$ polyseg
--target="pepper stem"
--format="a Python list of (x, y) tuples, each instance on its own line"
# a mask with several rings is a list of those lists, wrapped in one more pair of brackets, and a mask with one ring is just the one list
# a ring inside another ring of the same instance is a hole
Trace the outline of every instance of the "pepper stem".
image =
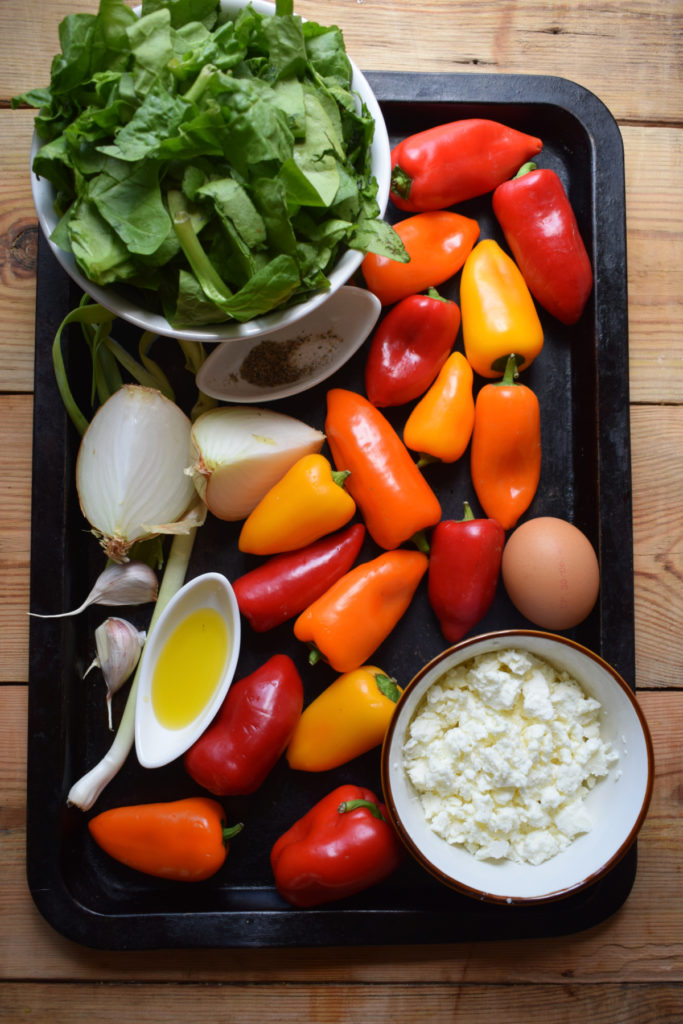
[(470, 505), (468, 501), (464, 501), (464, 513), (463, 517), (460, 522), (472, 521), (475, 517)]
[(377, 673), (375, 677), (376, 684), (378, 689), (382, 694), (396, 704), (401, 694), (401, 691), (397, 684), (397, 680), (383, 673)]
[(421, 552), (428, 555), (430, 551), (430, 545), (424, 530), (419, 530), (410, 539)]
[(227, 847), (229, 841), (242, 831), (244, 827), (243, 823), (238, 823), (233, 826), (228, 827), (223, 825), (222, 830), (222, 838), (223, 844)]
[(344, 801), (337, 808), (339, 814), (344, 814), (359, 808), (367, 808), (372, 815), (379, 820), (386, 821), (377, 804), (371, 801), (360, 799), (354, 799), (356, 800)]
[(515, 180), (534, 170), (537, 169), (537, 165), (534, 161), (530, 161), (524, 164), (523, 164), (515, 176)]
[(405, 199), (409, 197), (410, 192), (413, 179), (397, 164), (392, 168), (391, 177), (391, 190), (397, 195)]
[(340, 487), (343, 488), (346, 480), (350, 474), (350, 470), (345, 470), (341, 471), (333, 470), (331, 475), (334, 482), (336, 484)]

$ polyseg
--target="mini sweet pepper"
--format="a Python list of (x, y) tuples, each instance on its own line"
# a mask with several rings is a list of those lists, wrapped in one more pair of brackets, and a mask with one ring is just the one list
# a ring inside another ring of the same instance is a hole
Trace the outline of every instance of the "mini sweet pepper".
[(412, 410), (404, 426), (403, 439), (407, 447), (429, 458), (448, 463), (455, 461), (463, 455), (470, 440), (474, 421), (473, 370), (461, 352), (453, 352), (447, 359), (433, 384)]
[(503, 230), (505, 238), (531, 292), (543, 308), (566, 325), (575, 324), (579, 319), (592, 289), (593, 279), (591, 263), (578, 227), (577, 219), (561, 180), (556, 172), (550, 168), (539, 169), (531, 162), (524, 165), (515, 177), (497, 187), (492, 196), (493, 210)]
[(509, 354), (516, 354), (519, 369), (526, 369), (540, 352), (544, 341), (543, 329), (530, 291), (517, 265), (494, 239), (485, 239), (473, 248), (464, 265), (461, 278), (460, 298), (465, 355), (476, 373), (487, 378), (502, 377)]
[(316, 804), (277, 839), (271, 850), (270, 859), (277, 890), (285, 900), (296, 907), (311, 907), (346, 898), (364, 890), (389, 876), (398, 866), (402, 858), (402, 848), (394, 830), (387, 820), (386, 809), (373, 792), (365, 787), (347, 784), (336, 788)]
[(305, 708), (296, 726), (285, 755), (291, 768), (312, 772), (326, 771), (346, 763), (381, 744), (402, 691), (394, 679), (375, 666), (366, 665), (338, 677)]
[(415, 592), (428, 567), (428, 557), (420, 551), (399, 549), (386, 552), (372, 560), (355, 566), (303, 612), (295, 621), (294, 634), (300, 640), (313, 645), (312, 660), (321, 655), (337, 672), (346, 673), (362, 666), (390, 633), (408, 608)]
[(344, 486), (348, 471), (335, 472), (327, 459), (319, 454), (309, 454), (298, 460), (264, 496), (243, 523), (238, 542), (240, 551), (261, 555), (270, 555), (298, 549), (344, 526), (356, 512), (355, 502)]
[(396, 304), (381, 321), (372, 338), (365, 367), (365, 389), (368, 399), (378, 407), (401, 405), (421, 396), (432, 383), (454, 345), (460, 325), (460, 310), (456, 303), (440, 296), (436, 289), (432, 288), (427, 293), (408, 296)]
[(432, 532), (430, 540), (430, 561), (428, 577), (428, 593), (430, 604), (438, 619), (442, 633), (449, 643), (456, 643), (483, 618), (493, 602), (499, 577), (505, 536), (503, 528), (496, 520), (475, 518), (469, 505), (466, 501), (463, 520), (442, 520)]
[(506, 180), (542, 149), (542, 140), (492, 120), (480, 118), (466, 118), (433, 127), (404, 138), (392, 151), (391, 199), (398, 208), (407, 211), (439, 210), (487, 193)]

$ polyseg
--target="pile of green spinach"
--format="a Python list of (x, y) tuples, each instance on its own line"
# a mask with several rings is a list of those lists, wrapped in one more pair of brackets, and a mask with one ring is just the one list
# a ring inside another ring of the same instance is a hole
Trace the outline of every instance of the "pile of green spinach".
[(72, 253), (83, 274), (95, 284), (135, 286), (176, 328), (235, 320), (241, 322), (302, 300), (329, 285), (327, 274), (346, 248), (376, 252), (401, 260), (408, 258), (397, 235), (380, 217), (369, 159), (374, 122), (364, 105), (357, 113), (349, 63), (340, 29), (301, 21), (287, 0), (279, 0), (273, 16), (260, 14), (249, 5), (230, 21), (217, 0), (143, 0), (140, 17), (121, 0), (100, 0), (98, 14), (70, 14), (59, 25), (61, 52), (53, 59), (50, 85), (13, 99), (39, 108), (35, 128), (42, 144), (34, 159), (34, 172), (54, 184), (60, 218), (51, 238), (61, 248)]

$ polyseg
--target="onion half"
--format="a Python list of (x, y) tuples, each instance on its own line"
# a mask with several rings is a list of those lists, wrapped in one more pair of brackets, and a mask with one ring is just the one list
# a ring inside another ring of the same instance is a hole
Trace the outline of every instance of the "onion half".
[(117, 562), (127, 561), (129, 549), (136, 541), (163, 533), (184, 533), (203, 522), (205, 512), (185, 471), (190, 447), (191, 422), (179, 407), (156, 390), (138, 385), (123, 385), (98, 409), (82, 438), (76, 464), (76, 484), (81, 509), (109, 558)]
[(256, 407), (223, 406), (212, 409), (198, 417), (192, 426), (191, 435), (194, 462), (188, 471), (201, 498), (216, 517), (228, 521), (245, 519), (269, 489), (303, 456), (320, 451), (325, 440), (324, 434), (292, 416)]

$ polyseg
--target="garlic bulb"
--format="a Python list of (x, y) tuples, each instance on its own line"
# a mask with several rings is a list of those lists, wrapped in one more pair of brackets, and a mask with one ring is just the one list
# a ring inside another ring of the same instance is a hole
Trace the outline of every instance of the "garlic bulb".
[(109, 729), (113, 731), (111, 698), (130, 677), (137, 666), (146, 637), (146, 632), (137, 630), (135, 626), (126, 620), (116, 617), (109, 617), (95, 630), (96, 656), (84, 675), (96, 667), (101, 669), (107, 689), (106, 700)]
[(127, 559), (129, 549), (135, 541), (162, 533), (186, 532), (203, 521), (205, 512), (185, 471), (190, 447), (190, 420), (177, 405), (155, 390), (137, 385), (123, 385), (98, 409), (82, 438), (76, 465), (76, 482), (81, 509), (110, 559), (121, 563)]
[(246, 518), (269, 489), (304, 455), (319, 452), (325, 440), (324, 434), (292, 416), (255, 407), (221, 406), (199, 416), (192, 426), (191, 437), (195, 461), (187, 471), (208, 509), (219, 519), (234, 521)]
[(146, 563), (134, 561), (109, 566), (100, 574), (88, 596), (80, 606), (70, 611), (51, 615), (32, 612), (28, 614), (38, 618), (58, 618), (77, 615), (93, 603), (111, 606), (130, 606), (157, 601), (158, 583), (155, 573)]

